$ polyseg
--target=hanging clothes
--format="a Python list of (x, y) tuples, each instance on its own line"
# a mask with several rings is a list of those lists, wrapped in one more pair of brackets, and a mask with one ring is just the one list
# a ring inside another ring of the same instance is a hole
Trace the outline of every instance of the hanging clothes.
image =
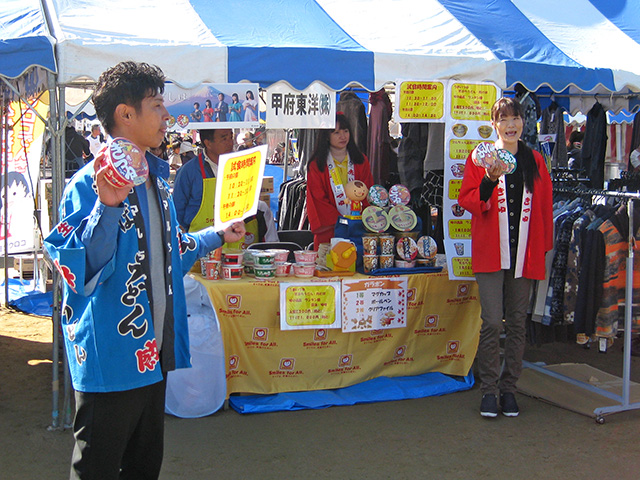
[[(602, 301), (598, 310), (596, 320), (596, 335), (602, 337), (615, 338), (618, 332), (618, 325), (624, 325), (625, 309), (626, 266), (627, 254), (629, 246), (629, 219), (626, 209), (626, 204), (622, 204), (618, 211), (599, 227), (605, 246), (605, 268), (602, 289)], [(632, 320), (634, 327), (638, 328), (639, 320), (637, 307), (640, 303), (640, 275), (634, 273), (633, 278), (632, 310), (636, 307)], [(635, 212), (634, 217), (634, 260), (633, 269), (635, 273), (640, 267), (640, 252), (638, 248), (638, 240), (640, 240), (640, 232), (635, 226), (639, 224), (640, 212)]]
[(371, 166), (374, 183), (383, 185), (387, 182), (389, 171), (389, 165), (391, 150), (391, 139), (389, 131), (389, 124), (392, 114), (392, 106), (389, 97), (383, 87), (378, 91), (370, 94), (369, 99), (371, 105), (369, 118), (367, 150), (366, 154), (369, 160)]
[(539, 151), (538, 140), (537, 122), (541, 115), (541, 108), (539, 102), (535, 93), (528, 91), (525, 87), (520, 84), (516, 84), (515, 88), (516, 92), (515, 98), (522, 105), (524, 113), (523, 124), (523, 130), (521, 138), (524, 143), (531, 148)]
[[(629, 152), (629, 157), (633, 151), (640, 146), (640, 112), (635, 114), (632, 131), (632, 135)], [(630, 172), (634, 170), (634, 167), (632, 166), (630, 158), (628, 164), (627, 171)]]
[(367, 152), (367, 140), (368, 124), (365, 105), (356, 93), (348, 91), (340, 93), (340, 99), (337, 103), (336, 108), (337, 112), (342, 112), (347, 119), (349, 121), (356, 145), (362, 153)]
[(306, 177), (308, 163), (310, 162), (316, 147), (319, 130), (317, 129), (299, 129), (297, 139), (297, 144), (300, 163), (299, 174)]
[(566, 141), (565, 135), (564, 108), (552, 101), (552, 104), (542, 112), (542, 120), (540, 124), (540, 134), (556, 134), (555, 146), (553, 150), (551, 163), (552, 167), (562, 167), (566, 168), (568, 164)]
[(601, 104), (597, 101), (588, 113), (587, 118), (585, 133), (582, 149), (582, 162), (583, 168), (591, 180), (591, 187), (596, 188), (603, 188), (604, 182), (604, 171), (607, 141), (607, 124), (606, 113)]
[(398, 169), (401, 183), (408, 188), (410, 192), (420, 192), (422, 188), (424, 180), (424, 163), (426, 155), (429, 127), (429, 123), (403, 123), (401, 126), (402, 137), (398, 147)]
[(306, 180), (301, 178), (297, 178), (282, 183), (280, 187), (279, 196), (278, 225), (278, 230), (287, 230), (308, 229), (308, 221), (306, 213)]

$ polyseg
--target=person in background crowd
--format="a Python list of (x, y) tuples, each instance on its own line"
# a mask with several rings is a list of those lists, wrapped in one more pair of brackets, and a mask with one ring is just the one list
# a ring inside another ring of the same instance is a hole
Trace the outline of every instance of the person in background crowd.
[(91, 152), (89, 141), (78, 132), (76, 130), (73, 126), (67, 125), (65, 132), (65, 177), (70, 178), (88, 161), (94, 158)]
[(169, 162), (171, 170), (178, 170), (182, 165), (182, 159), (180, 153), (181, 142), (175, 140), (169, 147), (171, 151), (169, 158)]
[(227, 115), (229, 110), (228, 105), (224, 100), (224, 94), (219, 92), (218, 97), (219, 102), (214, 110), (215, 114), (215, 122), (227, 122)]
[(180, 148), (179, 152), (181, 157), (181, 162), (183, 166), (196, 156), (195, 150), (196, 150), (192, 142), (192, 138), (186, 137), (180, 143)]
[(160, 146), (156, 147), (152, 147), (148, 150), (157, 157), (163, 160), (168, 161), (168, 155), (167, 150), (168, 146), (166, 140), (163, 140), (163, 141)]
[(238, 94), (234, 92), (231, 97), (233, 102), (229, 106), (229, 121), (242, 121), (242, 105), (239, 101)]
[(244, 121), (249, 122), (254, 122), (258, 120), (257, 115), (258, 109), (258, 105), (257, 101), (254, 97), (253, 92), (249, 90), (246, 93), (246, 99), (243, 103), (243, 107), (245, 111), (244, 116)]
[(86, 137), (89, 144), (90, 151), (94, 158), (96, 158), (105, 141), (104, 135), (101, 133), (100, 125), (97, 123), (92, 124), (90, 134)]
[[(496, 148), (504, 149), (515, 155), (518, 167), (510, 174), (503, 175), (499, 161), (487, 169), (477, 166), (470, 155), (467, 160), (458, 200), (459, 205), (471, 213), (472, 266), (479, 288), (482, 322), (477, 358), (477, 369), (482, 397), (480, 413), (483, 417), (496, 417), (498, 413), (498, 394), (503, 415), (510, 417), (516, 416), (520, 413), (515, 397), (516, 383), (520, 375), (525, 344), (525, 323), (529, 301), (531, 281), (545, 279), (545, 255), (553, 246), (552, 193), (551, 180), (542, 156), (520, 140), (523, 129), (523, 113), (521, 104), (510, 98), (501, 98), (493, 106), (491, 112), (492, 125), (497, 135)], [(503, 317), (506, 336), (504, 347), (504, 366), (501, 374), (500, 353), (500, 337), (503, 327)]]
[(584, 132), (575, 130), (570, 133), (569, 140), (567, 143), (568, 159), (568, 169), (578, 170), (582, 168), (582, 143), (584, 136)]
[(247, 149), (252, 148), (255, 146), (254, 139), (254, 135), (250, 132), (246, 132), (244, 135), (243, 139), (243, 143), (238, 146), (238, 150), (243, 150)]
[[(166, 372), (190, 366), (186, 304), (182, 278), (197, 258), (227, 242), (236, 241), (244, 235), (244, 224), (236, 223), (219, 233), (210, 228), (195, 234), (180, 234), (171, 195), (164, 179), (169, 173), (168, 165), (147, 152), (149, 176), (145, 183), (134, 187), (115, 187), (108, 182), (100, 168), (100, 158), (82, 168), (65, 189), (60, 209), (61, 221), (45, 239), (45, 247), (64, 280), (62, 327), (75, 395), (76, 412), (73, 426), (75, 440), (70, 479), (157, 479), (161, 470), (163, 448)], [(158, 67), (136, 62), (123, 62), (103, 72), (99, 78), (92, 97), (96, 113), (109, 136), (126, 138), (144, 150), (156, 147), (163, 141), (169, 116), (163, 100), (165, 77)]]
[(203, 118), (203, 114), (201, 110), (200, 109), (200, 104), (196, 101), (193, 106), (194, 106), (194, 111), (190, 114), (191, 118), (194, 122), (201, 122)]
[(336, 126), (334, 130), (324, 129), (319, 132), (315, 150), (308, 167), (307, 178), (307, 210), (310, 227), (314, 234), (314, 248), (317, 250), (320, 243), (330, 242), (334, 232), (334, 228), (339, 216), (350, 214), (350, 209), (346, 202), (345, 186), (349, 181), (360, 180), (369, 188), (373, 185), (373, 179), (369, 162), (367, 158), (357, 147), (354, 140), (349, 122), (343, 114), (339, 113), (336, 116)]
[(204, 121), (207, 122), (213, 122), (214, 114), (214, 110), (212, 106), (211, 100), (207, 99), (205, 101), (205, 107), (202, 112), (204, 116)]
[[(200, 139), (204, 148), (198, 155), (196, 159), (181, 167), (177, 174), (174, 185), (173, 196), (176, 207), (178, 221), (184, 229), (191, 232), (199, 230), (213, 224), (216, 183), (218, 171), (219, 156), (233, 151), (233, 133), (231, 129), (199, 130)], [(278, 241), (272, 212), (266, 202), (259, 202), (258, 214), (245, 220), (247, 233), (246, 238), (231, 247), (242, 247), (258, 241)]]

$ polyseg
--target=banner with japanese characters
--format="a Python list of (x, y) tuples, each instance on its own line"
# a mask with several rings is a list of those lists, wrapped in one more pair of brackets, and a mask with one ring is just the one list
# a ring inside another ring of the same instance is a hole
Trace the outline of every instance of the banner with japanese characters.
[(258, 203), (264, 173), (268, 146), (262, 145), (253, 148), (227, 154), (220, 155), (219, 159), (216, 186), (214, 216), (214, 228), (221, 231), (233, 223), (244, 219), (257, 213)]
[(365, 279), (343, 280), (342, 301), (342, 332), (348, 332), (405, 327), (407, 319), (407, 277), (396, 277), (392, 278), (378, 277), (372, 277)]
[[(4, 254), (5, 242), (5, 231), (8, 244), (7, 253), (12, 254), (31, 252), (36, 248), (36, 231), (34, 217), (34, 201), (38, 182), (45, 127), (40, 117), (22, 101), (13, 101), (8, 104), (6, 113), (8, 124), (13, 126), (7, 137), (7, 145), (3, 137), (1, 141), (0, 151), (3, 153), (0, 160), (0, 254)], [(42, 118), (46, 118), (49, 110), (49, 92), (43, 92), (39, 98), (29, 102)], [(7, 179), (4, 178), (5, 167), (4, 161), (7, 152)]]
[(336, 104), (336, 93), (320, 83), (313, 83), (306, 89), (302, 91), (296, 90), (284, 82), (280, 82), (267, 88), (266, 109), (267, 128), (279, 128), (283, 129), (294, 128), (321, 129), (331, 129), (335, 127)]
[(450, 279), (460, 280), (473, 278), (471, 259), (471, 214), (458, 204), (458, 198), (467, 157), (478, 143), (485, 141), (495, 141), (495, 134), (491, 125), (490, 111), (501, 91), (492, 83), (464, 83), (452, 81), (447, 84), (448, 106), (445, 119), (445, 141), (443, 209), (444, 243)]
[(280, 284), (280, 330), (316, 329), (321, 328), (340, 328), (341, 324), (340, 295), (341, 291), (341, 282), (320, 283), (316, 282), (284, 283)]
[(170, 131), (183, 132), (194, 129), (245, 128), (256, 128), (260, 127), (259, 118), (259, 84), (247, 83), (239, 83), (237, 84), (205, 84), (189, 89), (182, 88), (175, 84), (165, 84), (164, 96), (165, 105), (170, 115), (168, 126)]

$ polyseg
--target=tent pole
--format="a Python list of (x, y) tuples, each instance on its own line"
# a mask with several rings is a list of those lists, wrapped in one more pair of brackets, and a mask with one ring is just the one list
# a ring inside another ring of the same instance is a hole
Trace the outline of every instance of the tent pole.
[[(58, 113), (58, 100), (56, 80), (53, 74), (49, 74), (50, 109), (49, 126), (51, 137), (51, 146), (50, 157), (52, 173), (52, 214), (51, 225), (56, 225), (58, 221), (58, 206), (61, 198), (60, 175), (64, 173), (60, 171), (60, 133)], [(60, 429), (59, 388), (60, 354), (60, 337), (61, 279), (57, 269), (52, 268), (53, 284), (52, 339), (52, 362), (53, 366), (52, 375), (52, 423), (50, 429), (55, 430)]]
[(4, 195), (3, 204), (4, 219), (3, 223), (4, 261), (4, 291), (5, 307), (9, 305), (9, 279), (8, 256), (8, 201), (9, 197), (8, 192), (8, 151), (7, 153), (8, 141), (7, 128), (8, 122), (6, 118), (7, 113), (5, 103), (5, 90), (3, 87), (0, 98), (0, 111), (1, 115), (0, 122), (0, 135), (2, 136), (4, 148), (0, 144), (0, 158), (3, 158), (3, 181), (2, 190), (8, 193)]
[[(66, 176), (66, 168), (65, 164), (66, 152), (65, 131), (67, 123), (66, 116), (66, 86), (62, 85), (59, 91), (58, 117), (59, 137), (60, 147), (58, 151), (60, 172), (58, 186), (58, 191), (60, 195), (56, 204), (59, 205), (61, 201), (64, 188), (66, 184), (65, 180)], [(66, 354), (66, 349), (62, 347), (63, 363), (63, 376), (64, 380), (63, 395), (63, 409), (64, 417), (62, 427), (63, 429), (71, 427), (71, 385), (70, 372), (68, 364), (68, 358)], [(62, 297), (62, 283), (60, 280), (59, 285), (59, 293)], [(60, 219), (56, 213), (55, 219), (56, 225)]]

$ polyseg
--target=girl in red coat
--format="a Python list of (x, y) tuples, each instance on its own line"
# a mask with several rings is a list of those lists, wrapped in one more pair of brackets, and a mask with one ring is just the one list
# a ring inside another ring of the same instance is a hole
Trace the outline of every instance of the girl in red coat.
[[(345, 185), (350, 181), (359, 180), (364, 182), (369, 189), (372, 185), (373, 179), (369, 162), (366, 156), (362, 154), (356, 145), (351, 131), (351, 127), (345, 116), (339, 112), (336, 117), (336, 128), (332, 130), (321, 130), (318, 137), (316, 149), (308, 166), (307, 179), (307, 212), (309, 220), (310, 228), (314, 234), (314, 248), (317, 250), (320, 243), (330, 242), (334, 234), (334, 228), (339, 216), (351, 214), (350, 206), (346, 201)], [(364, 201), (363, 208), (367, 205)]]
[[(515, 156), (518, 165), (512, 173), (504, 175), (499, 161), (487, 169), (475, 165), (470, 155), (467, 160), (458, 203), (472, 214), (472, 266), (479, 288), (482, 322), (477, 358), (480, 388), (483, 395), (480, 414), (485, 417), (497, 417), (499, 393), (502, 413), (507, 416), (518, 416), (519, 410), (514, 395), (516, 384), (521, 372), (525, 341), (525, 322), (529, 303), (531, 280), (545, 279), (545, 254), (553, 245), (552, 194), (551, 180), (542, 156), (519, 140), (523, 130), (523, 113), (521, 105), (512, 98), (500, 98), (491, 109), (492, 125), (497, 134), (496, 148), (507, 150)], [(504, 358), (505, 364), (501, 375), (499, 340), (504, 317), (506, 334)]]

